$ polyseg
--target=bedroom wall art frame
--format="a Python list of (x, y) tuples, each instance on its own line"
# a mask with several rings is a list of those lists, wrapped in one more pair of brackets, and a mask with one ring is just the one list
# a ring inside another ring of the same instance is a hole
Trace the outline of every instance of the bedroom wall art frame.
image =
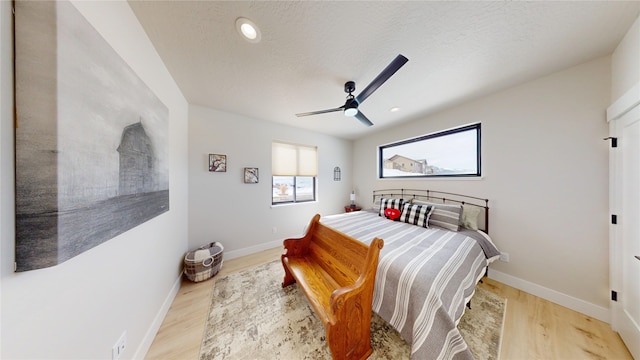
[(16, 271), (25, 271), (58, 265), (169, 210), (169, 110), (164, 104), (69, 1), (44, 2), (16, 1), (15, 26), (16, 127), (16, 246), (15, 251)]
[(259, 172), (258, 168), (250, 167), (245, 167), (244, 170), (244, 183), (253, 184), (258, 183), (259, 181)]
[(216, 154), (209, 154), (209, 171), (212, 172), (226, 172), (227, 164), (227, 157), (226, 155)]

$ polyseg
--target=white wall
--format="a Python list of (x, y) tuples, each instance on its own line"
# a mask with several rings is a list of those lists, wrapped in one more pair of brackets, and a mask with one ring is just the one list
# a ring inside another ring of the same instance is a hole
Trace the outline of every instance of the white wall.
[[(189, 247), (194, 248), (213, 241), (220, 241), (225, 247), (225, 258), (227, 259), (282, 245), (282, 239), (300, 235), (315, 213), (325, 215), (344, 211), (343, 207), (349, 203), (349, 195), (353, 182), (351, 156), (353, 143), (342, 139), (202, 107), (189, 105)], [(318, 202), (271, 207), (271, 145), (273, 140), (281, 140), (302, 144), (318, 146)], [(227, 154), (227, 172), (208, 172), (208, 154)], [(243, 167), (259, 167), (259, 184), (243, 184)], [(337, 165), (342, 169), (342, 181), (333, 181), (333, 170)]]
[(123, 355), (124, 359), (144, 356), (178, 288), (183, 254), (187, 250), (188, 227), (188, 170), (187, 165), (188, 105), (126, 2), (73, 2), (77, 8), (153, 91), (169, 109), (170, 145), (170, 211), (55, 267), (21, 273), (13, 273), (14, 253), (13, 120), (11, 21), (10, 2), (2, 1), (1, 24), (1, 100), (0, 145), (2, 149), (0, 187), (2, 229), (0, 233), (1, 289), (1, 358), (8, 359), (60, 358), (69, 359), (110, 359), (112, 347), (123, 331), (127, 331), (128, 346)]
[[(15, 224), (14, 207), (14, 196), (13, 165), (14, 161), (13, 126), (13, 73), (11, 57), (12, 53), (12, 27), (11, 2), (2, 1), (0, 5), (0, 274), (4, 273), (7, 262), (3, 260), (6, 250), (13, 252), (12, 248), (5, 246), (5, 239), (12, 239), (15, 234), (14, 228)], [(4, 338), (1, 323), (3, 323), (2, 288), (2, 281), (0, 276), (0, 339)], [(2, 357), (3, 346), (0, 340), (0, 357)]]
[(634, 86), (640, 82), (640, 17), (638, 17), (623, 39), (612, 54), (612, 75), (611, 98), (611, 104), (619, 98)]
[[(389, 188), (421, 188), (456, 192), (490, 199), (490, 231), (500, 250), (510, 254), (510, 263), (496, 263), (489, 272), (490, 276), (503, 275), (498, 279), (604, 320), (608, 320), (608, 148), (604, 138), (608, 133), (605, 115), (610, 96), (610, 57), (605, 57), (549, 75), (446, 111), (381, 132), (356, 141), (354, 145), (354, 166), (355, 180), (360, 192), (369, 193), (374, 189)], [(482, 121), (482, 180), (377, 180), (376, 148), (379, 145), (478, 121)]]

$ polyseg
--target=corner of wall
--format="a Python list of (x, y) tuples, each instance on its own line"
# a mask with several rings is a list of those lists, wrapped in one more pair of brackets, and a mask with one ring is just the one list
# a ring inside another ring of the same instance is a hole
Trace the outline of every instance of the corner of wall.
[(611, 71), (612, 75), (611, 94), (611, 104), (616, 101), (640, 81), (640, 53), (640, 16), (639, 16), (618, 45), (612, 55), (612, 60)]

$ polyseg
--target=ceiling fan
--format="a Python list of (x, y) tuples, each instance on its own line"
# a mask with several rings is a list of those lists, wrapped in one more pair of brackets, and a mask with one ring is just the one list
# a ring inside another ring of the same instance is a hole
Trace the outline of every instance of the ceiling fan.
[(344, 91), (348, 94), (345, 104), (336, 108), (310, 112), (296, 114), (297, 117), (307, 116), (328, 113), (332, 112), (343, 111), (345, 116), (355, 117), (367, 126), (372, 126), (373, 124), (363, 113), (358, 110), (358, 106), (385, 82), (407, 62), (407, 58), (400, 54), (357, 96), (354, 97), (352, 93), (355, 89), (355, 81), (347, 81), (344, 86)]

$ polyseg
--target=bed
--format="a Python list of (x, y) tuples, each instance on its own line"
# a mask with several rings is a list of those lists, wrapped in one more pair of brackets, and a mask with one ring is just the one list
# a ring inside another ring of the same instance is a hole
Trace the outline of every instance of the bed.
[[(374, 311), (395, 328), (411, 347), (411, 359), (474, 359), (456, 327), (474, 293), (477, 283), (488, 270), (488, 265), (499, 257), (499, 252), (488, 235), (489, 213), (488, 200), (469, 196), (428, 190), (389, 189), (373, 191), (373, 208), (321, 217), (322, 223), (368, 244), (376, 237), (384, 239), (384, 246), (380, 253), (372, 306)], [(385, 216), (395, 217), (398, 213), (402, 214), (394, 220)]]

